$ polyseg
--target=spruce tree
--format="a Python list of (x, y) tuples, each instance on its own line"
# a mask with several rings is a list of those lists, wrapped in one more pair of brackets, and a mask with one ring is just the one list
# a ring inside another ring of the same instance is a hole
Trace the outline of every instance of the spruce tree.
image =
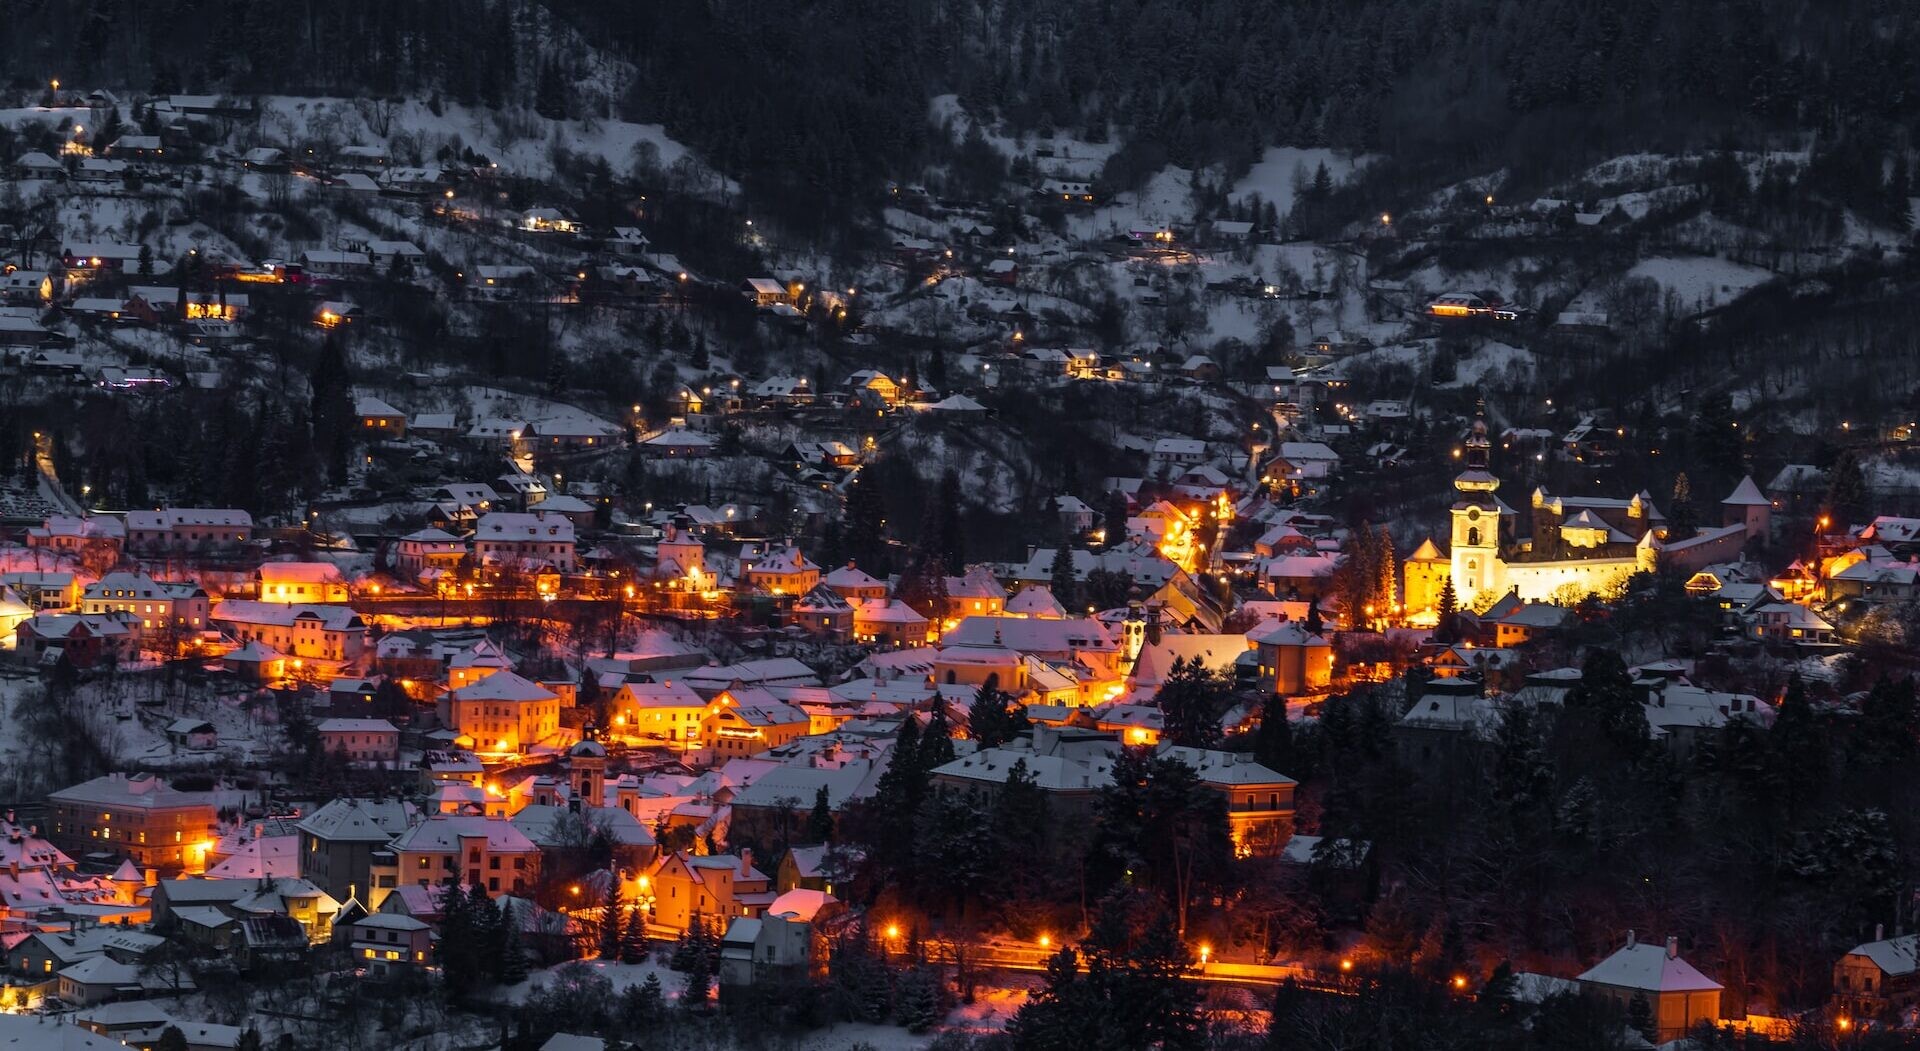
[(834, 818), (827, 786), (823, 783), (817, 790), (812, 809), (809, 815), (806, 832), (808, 842), (818, 844), (831, 842), (834, 835)]
[(1070, 539), (1063, 526), (1051, 561), (1049, 586), (1054, 596), (1064, 609), (1072, 610), (1078, 607), (1077, 580), (1073, 562), (1073, 550)]
[[(503, 922), (501, 938), (498, 943), (499, 961), (498, 980), (502, 985), (513, 986), (525, 982), (529, 975), (529, 964), (527, 951), (520, 938), (519, 933), (508, 924)], [(509, 910), (502, 909), (502, 921), (511, 920), (513, 913)]]
[(898, 1021), (908, 1032), (916, 1035), (926, 1032), (939, 1022), (942, 1015), (940, 997), (942, 983), (937, 972), (926, 966), (916, 966), (907, 971), (899, 983), (897, 1009)]
[(1847, 450), (1842, 452), (1829, 470), (1829, 483), (1826, 500), (1831, 528), (1842, 532), (1847, 526), (1861, 523), (1866, 519), (1869, 502), (1869, 491), (1861, 460), (1853, 450)]
[(1636, 991), (1628, 1004), (1627, 1020), (1630, 1027), (1648, 1041), (1654, 1040), (1657, 1035), (1653, 1011), (1650, 1003), (1644, 992)]
[(1196, 658), (1177, 660), (1156, 693), (1155, 700), (1163, 715), (1163, 737), (1180, 746), (1202, 748), (1214, 748), (1221, 740), (1220, 720), (1230, 700), (1230, 686), (1223, 675), (1207, 668)]
[(631, 1029), (658, 1024), (666, 1016), (666, 1003), (661, 982), (656, 972), (649, 972), (641, 984), (628, 988), (623, 1007), (624, 1020)]
[(1288, 716), (1287, 700), (1279, 694), (1270, 694), (1263, 703), (1259, 727), (1254, 737), (1253, 753), (1255, 761), (1276, 772), (1285, 773), (1293, 767), (1294, 749), (1292, 726)]
[[(688, 1010), (695, 1010), (705, 1007), (709, 1000), (714, 969), (712, 957), (705, 951), (703, 945), (702, 950), (693, 953), (689, 961), (681, 1001), (682, 1007)], [(695, 921), (703, 928), (705, 923)], [(701, 940), (705, 941), (703, 929)]]
[(621, 953), (623, 926), (628, 911), (624, 905), (623, 881), (614, 874), (601, 909), (600, 936), (600, 958), (610, 960), (618, 958)]
[(917, 764), (924, 776), (930, 775), (933, 770), (954, 760), (955, 754), (949, 722), (944, 701), (936, 694), (932, 702), (931, 715), (922, 735), (918, 748)]
[(636, 965), (646, 962), (649, 950), (647, 936), (645, 911), (640, 904), (636, 903), (626, 907), (620, 927), (619, 959), (623, 963)]
[(981, 749), (995, 747), (1012, 739), (1016, 731), (1006, 695), (999, 690), (997, 676), (989, 676), (988, 680), (979, 688), (969, 710), (968, 723), (968, 735)]
[(1690, 480), (1685, 472), (1676, 474), (1667, 515), (1670, 540), (1674, 541), (1688, 539), (1694, 535), (1698, 524), (1697, 511), (1692, 497)]

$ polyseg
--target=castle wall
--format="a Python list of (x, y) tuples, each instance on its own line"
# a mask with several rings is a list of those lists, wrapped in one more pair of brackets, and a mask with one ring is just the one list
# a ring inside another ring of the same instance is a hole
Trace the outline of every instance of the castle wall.
[(1630, 557), (1517, 563), (1501, 562), (1496, 573), (1505, 590), (1516, 590), (1522, 600), (1534, 602), (1552, 602), (1565, 597), (1568, 586), (1577, 586), (1582, 597), (1590, 591), (1605, 594), (1643, 568), (1638, 557)]

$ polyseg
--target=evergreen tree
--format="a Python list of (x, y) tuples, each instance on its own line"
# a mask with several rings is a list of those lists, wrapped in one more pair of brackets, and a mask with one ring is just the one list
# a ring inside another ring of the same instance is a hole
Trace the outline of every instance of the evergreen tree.
[(1434, 642), (1449, 645), (1459, 640), (1460, 628), (1458, 617), (1458, 600), (1450, 573), (1444, 579), (1437, 606), (1438, 618), (1432, 638)]
[(329, 336), (323, 343), (311, 379), (311, 402), (308, 413), (312, 432), (312, 447), (323, 459), (329, 483), (336, 486), (346, 484), (352, 451), (354, 415), (351, 393), (352, 378), (344, 345), (337, 337)]
[(931, 703), (931, 715), (919, 741), (917, 764), (924, 776), (929, 776), (933, 770), (954, 760), (955, 756), (951, 730), (944, 701), (936, 694)]
[(178, 1026), (170, 1024), (164, 1028), (154, 1047), (154, 1051), (189, 1051), (190, 1046), (184, 1033)]
[(990, 675), (978, 690), (969, 710), (968, 735), (983, 749), (1005, 744), (1026, 728), (1026, 721), (1021, 711), (1012, 707), (1006, 694), (999, 690), (997, 676)]
[(846, 500), (844, 541), (847, 551), (853, 559), (880, 566), (879, 557), (886, 549), (885, 540), (886, 509), (882, 495), (876, 483), (870, 480), (869, 468), (860, 471), (848, 488)]
[(1117, 489), (1109, 493), (1102, 519), (1105, 546), (1109, 548), (1116, 547), (1125, 541), (1127, 534), (1127, 524), (1129, 505), (1126, 495)]
[(690, 958), (680, 1003), (683, 1008), (690, 1011), (705, 1007), (709, 1000), (714, 969), (713, 959), (707, 952), (701, 951), (693, 954)]
[(641, 1029), (659, 1024), (666, 1016), (666, 1004), (662, 984), (656, 972), (649, 972), (643, 982), (638, 985), (629, 987), (623, 995), (621, 1019), (629, 1029)]
[(1073, 548), (1064, 526), (1061, 527), (1050, 566), (1049, 587), (1058, 602), (1066, 609), (1070, 611), (1078, 607), (1077, 584), (1073, 560)]
[(904, 872), (910, 867), (915, 815), (924, 796), (927, 783), (925, 770), (920, 766), (920, 729), (916, 718), (910, 712), (903, 722), (889, 755), (887, 768), (876, 782), (874, 794), (864, 809), (873, 818), (872, 841), (869, 845), (871, 858), (886, 872)]
[(450, 877), (440, 888), (442, 915), (440, 925), (441, 938), (436, 954), (441, 962), (442, 981), (448, 997), (458, 1003), (477, 985), (480, 975), (485, 945), (479, 940), (469, 899), (456, 879)]
[(834, 818), (826, 785), (822, 784), (817, 790), (812, 809), (809, 816), (806, 832), (808, 842), (818, 844), (831, 842), (834, 835)]
[(1842, 452), (1829, 470), (1826, 503), (1832, 527), (1837, 531), (1863, 522), (1868, 518), (1869, 492), (1862, 462), (1856, 453), (1850, 449)]
[(1294, 742), (1291, 722), (1288, 716), (1286, 698), (1277, 694), (1270, 694), (1263, 703), (1258, 730), (1254, 736), (1253, 753), (1255, 761), (1276, 772), (1285, 773), (1294, 767)]
[(910, 1033), (918, 1035), (926, 1032), (939, 1022), (943, 1014), (941, 1000), (942, 982), (937, 972), (926, 966), (917, 966), (908, 970), (899, 981), (897, 1010), (899, 1023)]
[(1041, 896), (1049, 864), (1053, 832), (1049, 823), (1047, 798), (1023, 757), (1015, 760), (999, 793), (995, 796), (990, 822), (995, 839), (997, 885), (1004, 897)]
[(1734, 413), (1730, 394), (1723, 391), (1707, 395), (1694, 421), (1693, 441), (1696, 460), (1707, 468), (1710, 482), (1730, 488), (1743, 474), (1743, 437)]
[(938, 508), (937, 531), (935, 539), (935, 549), (948, 575), (958, 575), (964, 572), (966, 556), (965, 534), (961, 522), (962, 497), (958, 473), (950, 468), (942, 476), (936, 503)]
[(1187, 747), (1214, 748), (1221, 740), (1220, 720), (1229, 704), (1231, 687), (1224, 675), (1207, 669), (1199, 658), (1176, 660), (1154, 698), (1162, 713), (1163, 725), (1162, 736), (1175, 744)]
[(234, 1051), (264, 1051), (264, 1040), (257, 1029), (250, 1027), (242, 1033), (234, 1047)]
[(1679, 472), (1675, 478), (1670, 505), (1667, 514), (1670, 539), (1677, 541), (1690, 538), (1695, 534), (1698, 523), (1697, 512), (1692, 496), (1690, 482), (1685, 472)]
[(1651, 1042), (1657, 1038), (1657, 1029), (1651, 1005), (1644, 992), (1636, 991), (1628, 1004), (1627, 1017), (1628, 1025), (1645, 1039)]
[(1920, 706), (1913, 681), (1884, 676), (1869, 690), (1860, 707), (1859, 730), (1863, 753), (1886, 762), (1903, 763), (1911, 760), (1920, 746)]
[(502, 908), (501, 913), (502, 920), (498, 942), (498, 980), (502, 985), (514, 986), (527, 981), (529, 974), (529, 964), (527, 951), (514, 924), (514, 914), (511, 910)]
[(624, 905), (623, 882), (616, 874), (609, 882), (609, 889), (600, 910), (600, 925), (599, 952), (600, 958), (608, 960), (617, 959), (621, 953), (624, 923), (628, 917), (628, 910)]
[(620, 929), (619, 958), (623, 964), (640, 964), (646, 962), (649, 951), (646, 929), (646, 916), (643, 908), (638, 903), (627, 906)]
[(1589, 652), (1583, 664), (1581, 681), (1566, 694), (1565, 708), (1570, 717), (1593, 728), (1619, 751), (1628, 755), (1637, 755), (1645, 750), (1649, 732), (1644, 708), (1635, 693), (1626, 665), (1618, 653), (1611, 650), (1597, 648)]

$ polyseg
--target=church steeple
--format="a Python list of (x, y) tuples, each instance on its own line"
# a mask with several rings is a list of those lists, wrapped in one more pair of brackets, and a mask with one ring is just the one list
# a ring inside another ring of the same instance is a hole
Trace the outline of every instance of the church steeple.
[(1465, 468), (1455, 479), (1454, 486), (1466, 499), (1475, 499), (1477, 494), (1491, 494), (1499, 488), (1499, 481), (1489, 470), (1490, 444), (1482, 400), (1478, 403), (1476, 415), (1464, 445)]
[(1496, 494), (1500, 482), (1489, 469), (1490, 442), (1481, 402), (1463, 450), (1464, 468), (1453, 482), (1459, 496), (1452, 508), (1451, 576), (1456, 595), (1461, 604), (1469, 606), (1480, 593), (1498, 591), (1502, 585), (1499, 553), (1502, 506)]

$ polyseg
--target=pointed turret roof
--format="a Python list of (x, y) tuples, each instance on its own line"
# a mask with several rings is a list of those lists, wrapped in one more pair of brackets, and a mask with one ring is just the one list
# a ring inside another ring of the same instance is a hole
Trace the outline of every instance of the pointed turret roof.
[(1447, 561), (1447, 556), (1442, 553), (1433, 539), (1428, 536), (1405, 561), (1412, 562), (1430, 562)]
[(1771, 506), (1771, 502), (1760, 490), (1750, 475), (1744, 476), (1734, 491), (1722, 501), (1723, 505), (1750, 506)]

